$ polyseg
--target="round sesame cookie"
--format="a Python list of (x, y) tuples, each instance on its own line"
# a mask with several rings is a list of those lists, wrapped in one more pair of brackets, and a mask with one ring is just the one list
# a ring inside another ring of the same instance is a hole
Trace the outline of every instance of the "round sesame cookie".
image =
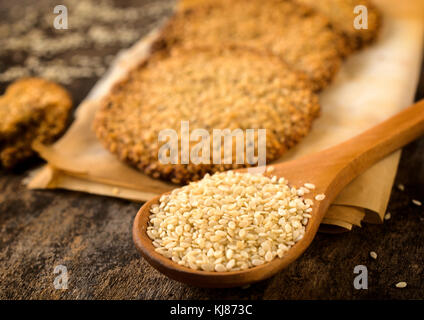
[[(379, 29), (381, 25), (381, 15), (377, 9), (370, 0), (296, 0), (298, 3), (309, 6), (328, 17), (335, 30), (342, 35), (344, 39), (342, 47), (344, 50), (344, 54), (348, 54), (355, 50), (359, 49), (375, 40), (378, 34)], [(354, 24), (355, 20), (358, 16), (360, 11), (355, 12), (356, 6), (362, 6), (357, 8), (362, 10), (364, 6), (367, 10), (367, 15), (368, 25), (366, 29), (355, 29)]]
[(4, 95), (0, 97), (0, 163), (3, 167), (10, 168), (34, 154), (31, 145), (35, 142), (46, 144), (53, 142), (57, 137), (65, 128), (67, 124), (72, 106), (72, 102), (69, 94), (64, 88), (57, 84), (40, 78), (23, 78), (11, 84), (7, 89)]
[(287, 0), (230, 0), (213, 0), (191, 1), (185, 0), (180, 6), (175, 15), (164, 30), (161, 41), (170, 47), (178, 45), (188, 48), (199, 45), (212, 47), (217, 46), (232, 45), (245, 46), (272, 53), (282, 58), (292, 67), (307, 74), (312, 81), (318, 91), (328, 85), (340, 66), (342, 60), (340, 49), (342, 42), (342, 37), (333, 31), (327, 18), (309, 7)]
[[(159, 133), (165, 129), (171, 129), (178, 133), (178, 140), (181, 144), (181, 121), (188, 121), (190, 132), (196, 129), (203, 129), (210, 134), (212, 145), (212, 134), (214, 129), (266, 129), (266, 160), (271, 161), (278, 158), (309, 132), (312, 122), (319, 114), (318, 98), (305, 76), (291, 70), (282, 60), (275, 56), (259, 54), (248, 49), (227, 48), (214, 50), (207, 49), (175, 50), (163, 57), (163, 53), (153, 54), (151, 58), (130, 73), (127, 78), (116, 86), (103, 102), (94, 120), (94, 128), (98, 137), (107, 148), (121, 159), (155, 178), (161, 178), (180, 184), (199, 179), (209, 173), (247, 166), (245, 161), (241, 164), (236, 164), (234, 146), (231, 164), (213, 164), (213, 151), (210, 152), (210, 164), (195, 164), (191, 161), (187, 164), (182, 164), (180, 159), (176, 164), (165, 164), (159, 160), (159, 151), (165, 142), (158, 142)], [(191, 141), (189, 147), (191, 152), (196, 142)], [(257, 155), (257, 142), (255, 138), (255, 155)], [(178, 150), (181, 156), (180, 144)]]

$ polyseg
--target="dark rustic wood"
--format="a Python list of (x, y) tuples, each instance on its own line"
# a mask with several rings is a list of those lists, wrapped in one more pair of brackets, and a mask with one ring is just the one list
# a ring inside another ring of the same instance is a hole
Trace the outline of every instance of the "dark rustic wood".
[[(5, 299), (222, 299), (424, 299), (424, 207), (411, 204), (412, 199), (424, 200), (424, 138), (407, 145), (403, 152), (395, 185), (401, 183), (405, 185), (405, 192), (393, 188), (388, 210), (393, 217), (382, 225), (365, 225), (350, 232), (336, 235), (318, 234), (312, 244), (301, 258), (272, 278), (245, 289), (201, 289), (182, 284), (167, 278), (148, 265), (138, 254), (132, 242), (131, 226), (140, 204), (122, 200), (68, 191), (28, 191), (22, 183), (29, 170), (39, 164), (36, 160), (12, 172), (0, 171), (0, 298)], [(355, 290), (353, 286), (353, 268), (360, 264), (368, 266), (369, 290)], [(53, 284), (55, 276), (54, 267), (60, 264), (67, 266), (69, 273), (69, 290), (55, 290)], [(75, 82), (69, 87), (77, 104), (82, 99), (96, 79)], [(407, 288), (398, 289), (393, 286), (400, 281), (407, 281)], [(369, 257), (369, 251), (376, 251), (379, 257), (375, 261)], [(424, 97), (422, 89), (417, 97)]]

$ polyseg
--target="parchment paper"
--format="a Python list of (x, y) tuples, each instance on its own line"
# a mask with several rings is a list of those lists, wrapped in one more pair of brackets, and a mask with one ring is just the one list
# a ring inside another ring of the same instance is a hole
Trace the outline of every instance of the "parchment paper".
[[(370, 47), (348, 58), (332, 85), (321, 94), (322, 115), (314, 124), (312, 132), (295, 148), (279, 161), (293, 158), (329, 147), (360, 133), (390, 116), (412, 103), (418, 80), (424, 39), (424, 19), (417, 15), (423, 2), (413, 0), (409, 1), (379, 0), (376, 3), (384, 14), (384, 24), (378, 41)], [(28, 185), (31, 188), (61, 188), (140, 201), (146, 201), (157, 195), (174, 188), (172, 184), (153, 179), (120, 162), (99, 143), (92, 130), (92, 121), (100, 100), (128, 71), (148, 56), (150, 44), (160, 32), (156, 30), (129, 49), (118, 56), (112, 68), (94, 88), (86, 99), (78, 108), (75, 121), (67, 132), (58, 142), (50, 146), (36, 145), (35, 148), (48, 163), (34, 174)], [(400, 150), (378, 163), (350, 184), (339, 196), (329, 210), (323, 222), (326, 226), (322, 230), (331, 232), (351, 229), (353, 225), (360, 226), (362, 221), (374, 223), (382, 223), (393, 183), (400, 155)]]

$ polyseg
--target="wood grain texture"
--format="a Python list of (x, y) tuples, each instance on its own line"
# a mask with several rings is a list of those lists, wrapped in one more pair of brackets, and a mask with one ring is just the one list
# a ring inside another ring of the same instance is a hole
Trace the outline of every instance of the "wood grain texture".
[[(382, 225), (365, 225), (350, 232), (336, 235), (318, 234), (303, 256), (282, 272), (267, 280), (253, 285), (246, 289), (201, 289), (182, 284), (167, 278), (152, 268), (138, 254), (132, 242), (131, 225), (140, 204), (127, 201), (68, 191), (29, 191), (21, 184), (29, 169), (40, 163), (35, 161), (13, 172), (0, 171), (0, 298), (5, 299), (241, 299), (424, 299), (424, 208), (413, 205), (411, 199), (424, 200), (424, 139), (420, 139), (404, 148), (395, 185), (401, 183), (405, 185), (405, 192), (393, 188), (388, 210), (393, 217)], [(353, 268), (360, 264), (368, 266), (369, 290), (355, 290), (353, 286)], [(54, 267), (62, 263), (69, 269), (69, 290), (55, 290), (53, 284), (55, 278)], [(69, 85), (76, 104), (82, 100), (96, 79), (89, 79)], [(400, 281), (407, 281), (408, 287), (399, 290), (393, 286)], [(369, 251), (376, 251), (379, 257), (375, 261), (369, 257)], [(424, 97), (422, 89), (418, 97)], [(1, 90), (7, 85), (2, 82)], [(424, 80), (420, 86), (424, 89)]]

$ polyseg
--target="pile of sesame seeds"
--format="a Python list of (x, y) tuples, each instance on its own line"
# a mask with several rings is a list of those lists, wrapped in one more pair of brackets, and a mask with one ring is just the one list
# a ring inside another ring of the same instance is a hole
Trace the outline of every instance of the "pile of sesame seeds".
[(161, 197), (159, 203), (151, 207), (147, 234), (152, 240), (157, 252), (178, 264), (197, 270), (222, 272), (243, 270), (264, 264), (278, 257), (282, 258), (294, 244), (303, 238), (306, 226), (311, 216), (313, 201), (302, 196), (310, 190), (306, 186), (299, 188), (289, 187), (287, 179), (247, 173), (235, 173), (230, 171), (206, 176), (201, 180), (190, 184)]

